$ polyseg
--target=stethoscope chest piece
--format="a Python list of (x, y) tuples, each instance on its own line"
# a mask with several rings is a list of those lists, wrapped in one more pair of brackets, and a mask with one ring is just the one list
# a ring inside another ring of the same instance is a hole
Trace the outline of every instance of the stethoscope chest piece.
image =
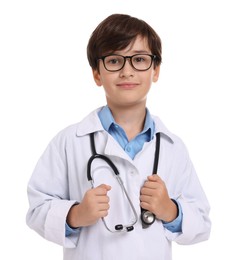
[(154, 223), (155, 219), (156, 219), (155, 215), (151, 212), (147, 210), (142, 209), (141, 212), (142, 227), (145, 228), (146, 228)]

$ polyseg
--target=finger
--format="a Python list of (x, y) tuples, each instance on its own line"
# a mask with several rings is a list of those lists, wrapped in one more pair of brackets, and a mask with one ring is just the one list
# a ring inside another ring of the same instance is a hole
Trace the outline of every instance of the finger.
[(143, 209), (148, 210), (152, 212), (152, 209), (150, 204), (145, 202), (140, 202), (141, 209), (142, 207)]
[(148, 176), (148, 180), (151, 181), (155, 182), (159, 182), (159, 183), (163, 182), (160, 176), (156, 174), (155, 174)]
[(144, 195), (140, 195), (140, 202), (151, 203), (152, 201), (152, 196)]
[(143, 184), (142, 190), (143, 188), (150, 189), (156, 189), (160, 187), (161, 185), (161, 183), (153, 181), (145, 181), (144, 186)]
[(103, 211), (99, 211), (99, 217), (102, 218), (106, 217), (108, 214), (108, 210), (101, 210)]
[(99, 203), (104, 204), (108, 204), (110, 200), (108, 196), (98, 196), (97, 201)]
[(162, 196), (162, 191), (164, 191), (160, 188), (153, 189), (149, 188), (142, 188), (140, 192), (140, 196), (146, 196), (152, 198)]
[(111, 189), (111, 186), (104, 184), (102, 184), (98, 186), (95, 188), (95, 194), (98, 195), (103, 196), (101, 195), (106, 195), (108, 191), (112, 190)]
[(110, 207), (111, 206), (107, 203), (102, 203), (101, 205), (100, 203), (98, 210), (101, 211), (108, 211)]
[(102, 184), (97, 187), (105, 189), (108, 191), (111, 190), (111, 186), (106, 184)]
[(155, 192), (156, 189), (151, 188), (147, 188), (143, 187), (140, 192), (140, 195), (149, 196), (153, 196)]

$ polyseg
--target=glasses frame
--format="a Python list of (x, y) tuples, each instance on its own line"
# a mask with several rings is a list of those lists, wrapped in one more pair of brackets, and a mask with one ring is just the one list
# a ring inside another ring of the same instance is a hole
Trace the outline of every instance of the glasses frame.
[[(102, 60), (103, 62), (104, 67), (107, 71), (112, 72), (116, 72), (122, 70), (125, 65), (127, 59), (129, 59), (131, 66), (137, 71), (146, 71), (150, 69), (153, 63), (153, 61), (158, 57), (155, 55), (151, 54), (147, 54), (143, 53), (145, 54), (135, 54), (131, 56), (125, 56), (117, 54), (109, 54), (101, 57), (96, 60)], [(105, 58), (109, 57), (110, 56), (118, 56), (124, 58), (124, 63), (123, 61), (122, 67), (116, 70), (111, 70), (107, 69), (106, 65), (105, 64)], [(148, 68), (146, 69), (137, 69), (133, 64), (132, 59), (137, 56), (142, 56), (140, 55), (145, 55), (151, 57), (151, 62)]]

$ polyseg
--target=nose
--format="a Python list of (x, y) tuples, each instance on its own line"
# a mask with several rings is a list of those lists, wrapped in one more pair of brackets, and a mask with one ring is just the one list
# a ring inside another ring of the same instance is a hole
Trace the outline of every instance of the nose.
[(132, 76), (134, 75), (134, 71), (135, 71), (133, 67), (132, 66), (130, 58), (126, 58), (125, 64), (124, 65), (120, 72), (120, 76), (125, 77), (123, 76), (127, 77)]

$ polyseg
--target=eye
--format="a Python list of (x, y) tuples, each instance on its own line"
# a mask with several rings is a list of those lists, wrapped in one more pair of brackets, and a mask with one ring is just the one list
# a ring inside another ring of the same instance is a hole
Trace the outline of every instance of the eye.
[(142, 63), (146, 61), (146, 57), (144, 56), (135, 56), (133, 61), (136, 63)]
[(115, 64), (119, 62), (118, 59), (114, 58), (111, 59), (110, 60), (109, 58), (108, 63)]
[(113, 56), (108, 56), (108, 58), (107, 56), (105, 60), (106, 62), (107, 63), (113, 65), (121, 63), (121, 57)]

